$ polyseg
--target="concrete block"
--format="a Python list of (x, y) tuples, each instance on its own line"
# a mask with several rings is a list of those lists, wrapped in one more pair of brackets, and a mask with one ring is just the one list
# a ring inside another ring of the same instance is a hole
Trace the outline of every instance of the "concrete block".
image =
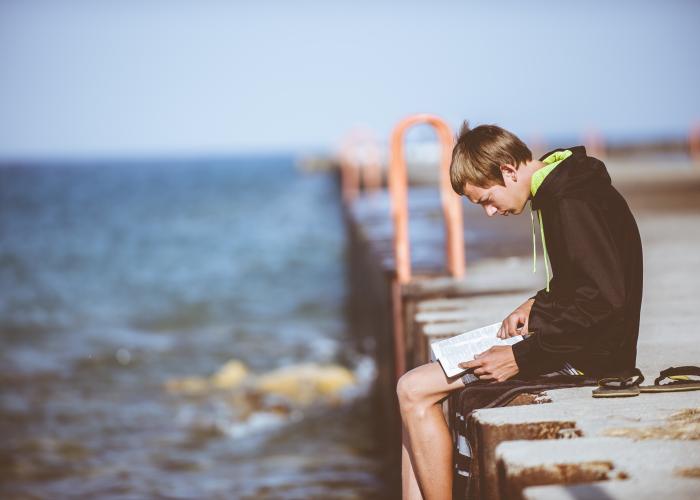
[(591, 397), (591, 387), (547, 391), (539, 401), (551, 399), (551, 403), (477, 410), (471, 416), (474, 430), (474, 447), (478, 452), (481, 490), (484, 498), (498, 498), (495, 450), (500, 443), (512, 440), (535, 440), (592, 437), (626, 437), (634, 439), (700, 439), (700, 391), (676, 393), (642, 394), (634, 398), (596, 399)]
[(642, 479), (603, 481), (567, 486), (554, 485), (530, 487), (523, 489), (522, 496), (524, 500), (656, 500), (666, 498), (672, 498), (676, 500), (695, 500), (700, 498), (700, 478), (685, 478), (662, 476), (648, 476)]
[[(692, 477), (700, 471), (700, 441), (635, 441), (623, 438), (593, 438), (589, 439), (537, 441), (513, 441), (500, 444), (495, 451), (498, 464), (498, 494), (500, 498), (516, 499), (523, 498), (523, 490), (528, 487), (552, 484), (571, 484), (605, 480), (643, 479), (651, 475), (661, 478), (682, 478)], [(666, 497), (675, 498), (673, 492), (668, 492)]]

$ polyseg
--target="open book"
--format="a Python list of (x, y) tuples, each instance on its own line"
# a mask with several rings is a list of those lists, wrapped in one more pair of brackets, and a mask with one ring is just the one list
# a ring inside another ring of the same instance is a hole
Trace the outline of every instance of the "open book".
[[(504, 345), (512, 345), (523, 339), (523, 335), (501, 339), (496, 336), (502, 323), (500, 322), (466, 332), (444, 340), (433, 342), (431, 346), (433, 358), (440, 363), (447, 377), (453, 377), (466, 371), (457, 364), (473, 360), (475, 356), (487, 350), (493, 346)], [(473, 380), (477, 380), (476, 375)]]

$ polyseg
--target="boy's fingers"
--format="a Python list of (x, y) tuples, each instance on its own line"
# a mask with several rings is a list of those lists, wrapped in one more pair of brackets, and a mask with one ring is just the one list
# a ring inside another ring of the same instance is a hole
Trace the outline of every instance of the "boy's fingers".
[(473, 372), (473, 374), (480, 377), (488, 373), (488, 371), (487, 369), (483, 367), (478, 367), (480, 368), (476, 368)]
[(506, 338), (508, 334), (507, 335), (508, 327), (508, 318), (506, 318), (503, 322), (501, 327), (501, 331), (503, 335), (503, 337), (501, 338)]
[(480, 360), (475, 359), (470, 361), (464, 362), (459, 363), (458, 366), (461, 368), (474, 368), (479, 367), (484, 363)]
[(508, 336), (511, 336), (516, 332), (518, 320), (517, 317), (513, 316), (509, 318), (508, 327), (506, 332)]

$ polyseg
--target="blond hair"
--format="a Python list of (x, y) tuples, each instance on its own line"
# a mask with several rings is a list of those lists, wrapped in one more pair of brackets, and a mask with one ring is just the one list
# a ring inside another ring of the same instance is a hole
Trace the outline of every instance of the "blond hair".
[(516, 135), (496, 125), (480, 125), (473, 129), (469, 128), (468, 122), (464, 121), (453, 150), (450, 171), (450, 178), (453, 189), (458, 195), (464, 195), (464, 188), (467, 183), (483, 188), (487, 188), (495, 184), (505, 185), (500, 168), (502, 164), (510, 164), (518, 168), (521, 164), (532, 160), (532, 152)]

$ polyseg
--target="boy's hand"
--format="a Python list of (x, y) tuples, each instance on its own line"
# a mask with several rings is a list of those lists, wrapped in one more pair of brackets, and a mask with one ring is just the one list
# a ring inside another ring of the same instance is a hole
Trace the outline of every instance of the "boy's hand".
[(529, 299), (517, 308), (503, 320), (501, 327), (497, 333), (497, 337), (503, 339), (527, 333), (528, 321), (531, 308), (534, 303), (534, 299)]
[(491, 380), (499, 382), (505, 381), (519, 373), (519, 369), (513, 355), (512, 346), (495, 346), (476, 356), (474, 360), (458, 364), (462, 368), (474, 368), (473, 373), (483, 380)]

